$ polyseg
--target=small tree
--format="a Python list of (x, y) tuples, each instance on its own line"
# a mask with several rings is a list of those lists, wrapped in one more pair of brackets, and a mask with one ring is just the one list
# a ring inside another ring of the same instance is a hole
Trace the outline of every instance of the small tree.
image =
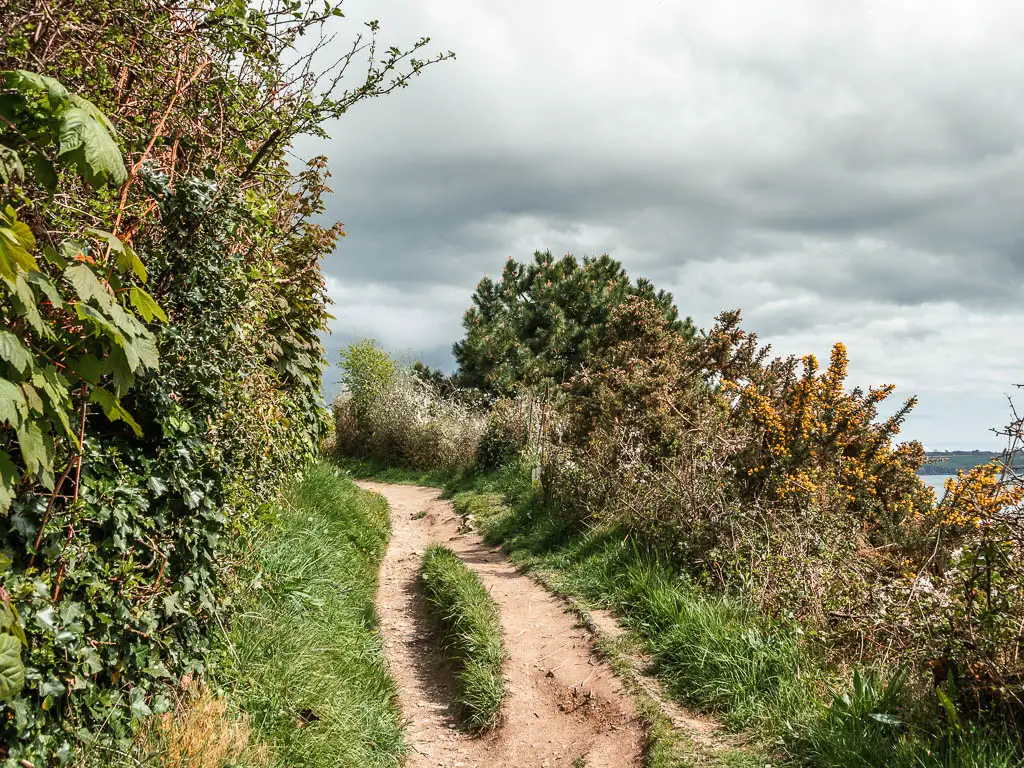
[(650, 300), (673, 330), (689, 337), (694, 333), (689, 319), (680, 321), (670, 292), (658, 291), (644, 278), (632, 282), (619, 262), (606, 255), (578, 260), (570, 253), (557, 261), (549, 251), (536, 253), (532, 263), (521, 263), (509, 258), (499, 283), (485, 277), (477, 286), (472, 306), (464, 315), (465, 338), (453, 347), (461, 384), (498, 394), (507, 394), (520, 385), (535, 386), (544, 382), (563, 383), (573, 376), (587, 358), (606, 342), (605, 328), (615, 308), (632, 296)]

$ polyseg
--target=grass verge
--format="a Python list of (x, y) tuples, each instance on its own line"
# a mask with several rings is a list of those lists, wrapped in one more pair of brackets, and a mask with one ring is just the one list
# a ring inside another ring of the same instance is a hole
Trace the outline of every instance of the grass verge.
[(507, 691), (502, 667), (506, 656), (503, 645), (497, 606), (477, 576), (448, 548), (434, 544), (427, 548), (423, 556), (420, 574), (429, 607), (440, 627), (442, 644), (458, 668), (457, 678), (458, 700), (463, 710), (463, 721), (469, 729), (477, 731), (495, 726), (499, 718), (501, 705)]
[(219, 684), (246, 715), (252, 738), (267, 746), (260, 765), (294, 768), (397, 766), (405, 752), (401, 716), (395, 702), (396, 690), (386, 669), (374, 605), (379, 566), (384, 554), (389, 531), (388, 509), (384, 499), (357, 489), (337, 468), (325, 463), (312, 468), (252, 544), (255, 559), (239, 587), (235, 615), (229, 631), (224, 665), (216, 674)]

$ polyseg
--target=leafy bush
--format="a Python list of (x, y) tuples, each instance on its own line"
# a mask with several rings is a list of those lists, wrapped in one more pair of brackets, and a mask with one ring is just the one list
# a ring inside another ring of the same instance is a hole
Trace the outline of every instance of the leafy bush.
[[(429, 63), (396, 48), (371, 63), (364, 82), (344, 94), (320, 87), (307, 58), (295, 63), (291, 47), (298, 37), (339, 16), (336, 6), (302, 10), (276, 1), (256, 9), (236, 2), (178, 3), (18, 0), (0, 5), (0, 446), (0, 759), (13, 764), (67, 764), (82, 746), (122, 748), (148, 714), (169, 711), (176, 681), (203, 673), (215, 614), (223, 608), (224, 554), (239, 541), (261, 507), (314, 455), (328, 420), (320, 396), (327, 295), (318, 262), (342, 232), (310, 221), (323, 210), (327, 173), (322, 158), (293, 173), (285, 152), (296, 134), (321, 134), (320, 121), (401, 85)], [(371, 25), (352, 55), (373, 45), (377, 25)]]
[(372, 341), (362, 341), (349, 346), (341, 354), (342, 384), (346, 390), (334, 400), (335, 431), (334, 446), (339, 455), (388, 461), (418, 469), (456, 470), (473, 464), (486, 423), (482, 412), (458, 399), (443, 396), (433, 383), (398, 365)]

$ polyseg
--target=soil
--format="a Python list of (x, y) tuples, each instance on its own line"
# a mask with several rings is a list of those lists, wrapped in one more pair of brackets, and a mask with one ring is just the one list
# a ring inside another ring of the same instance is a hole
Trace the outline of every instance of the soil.
[[(645, 734), (632, 698), (610, 668), (596, 653), (592, 637), (567, 610), (567, 605), (514, 567), (498, 548), (485, 544), (479, 535), (469, 530), (447, 501), (440, 500), (437, 489), (360, 481), (359, 486), (385, 495), (391, 507), (392, 536), (380, 575), (378, 604), (386, 656), (398, 688), (401, 708), (408, 721), (407, 736), (412, 751), (406, 765), (412, 768), (441, 768), (501, 766), (508, 768), (553, 768), (585, 765), (589, 768), (624, 768), (641, 765)], [(417, 577), (422, 552), (433, 541), (451, 547), (479, 576), (499, 607), (508, 656), (505, 670), (510, 686), (499, 727), (475, 737), (458, 726), (452, 671), (436, 642)]]

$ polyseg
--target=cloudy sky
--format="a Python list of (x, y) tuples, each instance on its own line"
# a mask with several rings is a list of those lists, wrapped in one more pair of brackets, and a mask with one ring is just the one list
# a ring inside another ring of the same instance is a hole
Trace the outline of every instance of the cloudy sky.
[(349, 235), (325, 265), (335, 308), (331, 352), (355, 337), (372, 336), (393, 351), (451, 368), (450, 348), (476, 283), (485, 272), (496, 276), (507, 257), (528, 258), (536, 248), (580, 255), (606, 252), (673, 293), (681, 311), (705, 327), (722, 308), (742, 307), (747, 325), (782, 354), (826, 354), (837, 339), (848, 344), (854, 384), (895, 383), (901, 395), (919, 394), (921, 403), (904, 432), (934, 449), (1001, 445), (988, 429), (1006, 420), (1006, 396), (1024, 376), (1024, 70), (1024, 4), (1000, 0), (888, 0), (884, 2), (634, 0), (630, 3), (601, 0), (445, 0), (348, 0), (339, 33), (350, 38), (364, 19), (379, 18), (385, 41), (399, 45), (430, 35), (433, 50), (454, 49), (458, 58), (429, 70), (406, 90), (358, 107), (330, 128), (331, 140), (301, 143), (299, 155), (328, 154), (334, 175), (329, 213), (345, 223)]

